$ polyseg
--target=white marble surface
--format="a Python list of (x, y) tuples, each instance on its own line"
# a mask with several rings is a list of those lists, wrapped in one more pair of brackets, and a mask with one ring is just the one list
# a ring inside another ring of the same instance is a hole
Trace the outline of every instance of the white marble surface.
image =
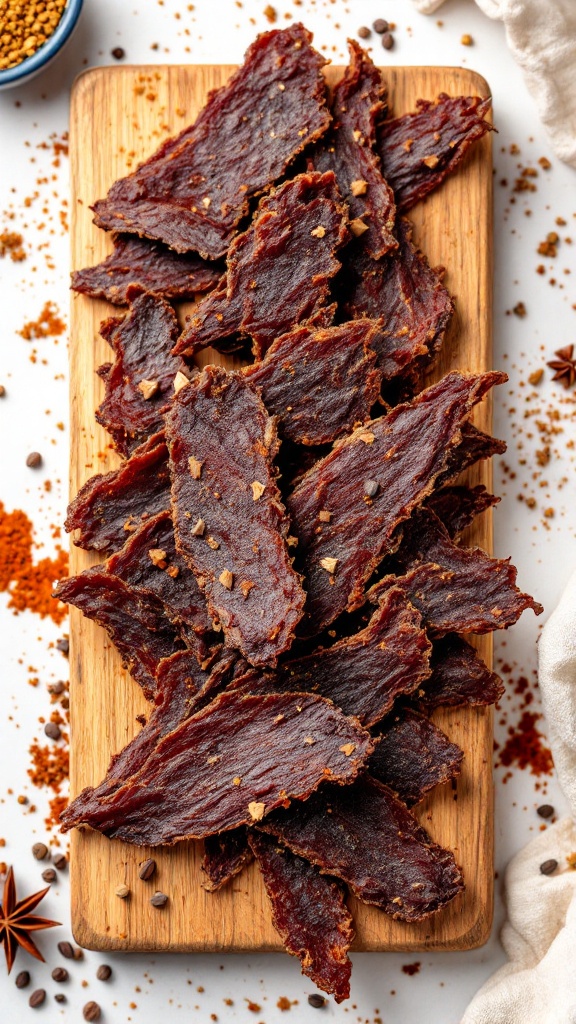
[[(275, 0), (276, 11), (302, 17), (330, 58), (344, 60), (346, 37), (379, 15), (397, 23), (395, 50), (386, 54), (373, 34), (374, 54), (384, 63), (465, 65), (482, 72), (492, 87), (498, 135), (495, 139), (495, 366), (509, 371), (511, 380), (496, 399), (496, 432), (510, 443), (505, 462), (516, 476), (495, 465), (495, 489), (505, 497), (495, 515), (497, 554), (512, 554), (522, 584), (551, 610), (576, 561), (574, 510), (574, 403), (546, 372), (542, 383), (533, 390), (526, 380), (559, 347), (576, 341), (573, 279), (565, 271), (576, 272), (575, 247), (562, 240), (556, 260), (540, 258), (535, 251), (560, 215), (569, 223), (558, 229), (562, 239), (576, 231), (575, 173), (553, 157), (519, 72), (506, 50), (503, 26), (484, 18), (470, 0), (451, 0), (431, 19), (417, 15), (406, 0), (356, 0), (294, 4)], [(67, 395), (65, 338), (26, 342), (16, 332), (50, 300), (67, 313), (68, 238), (59, 217), (68, 188), (68, 160), (53, 168), (53, 151), (38, 145), (66, 130), (70, 84), (84, 66), (112, 62), (111, 48), (124, 46), (127, 62), (237, 62), (255, 33), (267, 27), (263, 1), (197, 0), (192, 12), (183, 1), (86, 0), (77, 33), (66, 52), (42, 77), (15, 91), (0, 93), (0, 157), (1, 229), (21, 230), (29, 257), (24, 263), (1, 262), (0, 382), (8, 392), (0, 402), (0, 498), (8, 508), (23, 508), (34, 522), (40, 555), (53, 552), (50, 525), (63, 521), (67, 486)], [(427, 955), (355, 954), (351, 1004), (315, 1010), (305, 1000), (313, 988), (289, 956), (107, 956), (91, 953), (71, 968), (71, 981), (58, 987), (49, 973), (61, 961), (55, 943), (69, 936), (67, 878), (63, 873), (42, 905), (42, 912), (65, 925), (39, 937), (48, 962), (42, 966), (21, 953), (9, 980), (0, 962), (0, 1021), (78, 1021), (85, 1001), (97, 999), (106, 1022), (154, 1024), (163, 1017), (175, 1022), (249, 1022), (384, 1021), (388, 1024), (455, 1024), (474, 991), (504, 959), (496, 932), (504, 911), (498, 881), (494, 933), (486, 947), (468, 953)], [(3, 712), (0, 723), (0, 837), (7, 839), (0, 858), (15, 866), (22, 895), (41, 887), (41, 866), (31, 857), (31, 843), (46, 836), (43, 823), (47, 794), (30, 785), (28, 747), (35, 736), (43, 739), (39, 718), (50, 710), (45, 684), (64, 675), (68, 667), (61, 654), (49, 649), (62, 630), (28, 612), (14, 618), (0, 593), (0, 674)], [(554, 780), (539, 780), (528, 770), (514, 769), (505, 785), (501, 768), (496, 769), (496, 865), (500, 876), (507, 859), (542, 825), (534, 810), (544, 797), (561, 810), (563, 801)], [(534, 683), (538, 624), (528, 612), (519, 625), (497, 641), (497, 656), (509, 666), (512, 683), (525, 675)], [(550, 157), (552, 169), (538, 172), (537, 191), (517, 194), (514, 206), (509, 201), (518, 163), (536, 167), (541, 156)], [(521, 717), (520, 697), (510, 696), (497, 716), (497, 739), (502, 742)], [(542, 469), (535, 454), (544, 447), (535, 423), (558, 413), (550, 462)], [(39, 1011), (28, 1008), (28, 996), (35, 987), (46, 987), (49, 998)], [(25, 992), (15, 989), (14, 974), (30, 968), (34, 982)], [(42, 452), (45, 467), (35, 472), (24, 465), (31, 450)], [(105, 959), (115, 970), (107, 984), (95, 980), (96, 969)], [(421, 972), (408, 978), (400, 967), (418, 959)], [(276, 1006), (280, 996), (299, 1001), (287, 1014)], [(526, 318), (505, 314), (520, 300), (526, 304)], [(23, 793), (39, 808), (34, 814), (16, 800)], [(535, 509), (516, 499), (522, 489), (537, 501)], [(66, 1005), (52, 1001), (58, 988), (68, 996)], [(463, 32), (474, 36), (472, 48), (460, 44)], [(247, 999), (261, 1005), (259, 1013), (249, 1010)], [(37, 688), (27, 685), (30, 675), (41, 679)], [(540, 262), (548, 268), (543, 276), (534, 271)], [(52, 480), (52, 492), (43, 490), (44, 479)], [(32, 347), (39, 353), (36, 363), (29, 361)], [(39, 193), (28, 207), (24, 199)]]

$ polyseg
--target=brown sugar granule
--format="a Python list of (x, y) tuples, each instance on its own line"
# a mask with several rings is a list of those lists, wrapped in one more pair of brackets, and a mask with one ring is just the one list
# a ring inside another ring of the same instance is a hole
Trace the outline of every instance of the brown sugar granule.
[(280, 996), (277, 1002), (277, 1008), (284, 1012), (290, 1010), (292, 1005), (291, 1000), (284, 996)]
[(461, 44), (465, 46), (472, 46), (474, 41), (472, 36), (466, 33), (462, 35), (461, 40)]
[(537, 253), (546, 257), (553, 258), (557, 256), (557, 247), (560, 240), (558, 234), (555, 232), (549, 232), (544, 241), (540, 243), (537, 249)]
[(553, 766), (551, 751), (544, 745), (542, 733), (536, 728), (536, 723), (541, 716), (537, 712), (524, 711), (516, 728), (510, 727), (508, 731), (510, 736), (498, 754), (498, 765), (506, 767), (516, 765), (521, 769), (529, 768), (531, 773), (536, 776), (548, 775), (552, 774)]
[(41, 747), (35, 740), (29, 748), (32, 767), (28, 770), (28, 774), (33, 784), (39, 788), (46, 787), (52, 788), (55, 793), (59, 793), (61, 785), (69, 777), (69, 753), (66, 748), (50, 746)]
[(15, 232), (5, 231), (0, 234), (0, 258), (9, 254), (13, 262), (20, 262), (26, 259), (26, 253), (23, 247), (23, 238), (21, 234)]
[(263, 12), (265, 16), (269, 23), (275, 23), (277, 19), (277, 13), (274, 7), (270, 4), (265, 7)]
[(545, 170), (551, 169), (552, 165), (549, 159), (545, 157), (538, 158), (538, 164)]
[(45, 304), (37, 320), (26, 322), (23, 326), (17, 333), (23, 338), (29, 341), (36, 338), (53, 337), (62, 335), (66, 329), (65, 323), (58, 314), (57, 306), (48, 300)]
[(8, 607), (18, 612), (31, 609), (42, 617), (50, 616), (56, 623), (60, 623), (67, 614), (66, 608), (51, 597), (54, 580), (66, 575), (68, 570), (68, 554), (57, 545), (55, 559), (45, 558), (34, 564), (32, 556), (33, 541), (32, 536), (32, 524), (24, 512), (18, 509), (8, 513), (0, 501), (0, 547), (2, 551), (0, 562), (0, 591), (8, 592), (10, 596)]

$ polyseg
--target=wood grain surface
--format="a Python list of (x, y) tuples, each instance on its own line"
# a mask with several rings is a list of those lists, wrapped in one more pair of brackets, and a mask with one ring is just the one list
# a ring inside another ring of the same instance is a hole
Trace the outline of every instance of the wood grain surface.
[[(153, 951), (271, 951), (283, 948), (274, 928), (264, 887), (254, 864), (220, 893), (210, 894), (201, 887), (201, 844), (185, 843), (157, 851), (132, 847), (87, 830), (71, 834), (72, 923), (75, 940), (82, 946), (99, 950)], [(231, 66), (104, 67), (86, 71), (77, 81), (72, 94), (70, 144), (72, 175), (72, 269), (99, 262), (111, 248), (109, 237), (93, 225), (89, 205), (105, 195), (111, 184), (154, 150), (161, 140), (188, 124), (205, 102), (207, 91), (224, 83), (233, 70)], [(464, 873), (467, 890), (440, 913), (419, 924), (396, 923), (377, 909), (351, 901), (357, 932), (355, 950), (429, 950), (468, 949), (485, 943), (491, 926), (493, 881), (492, 710), (463, 708), (438, 711), (433, 718), (465, 751), (464, 769), (455, 787), (439, 787), (415, 812), (434, 840), (452, 849)], [(433, 265), (445, 265), (447, 286), (456, 299), (456, 313), (432, 379), (454, 369), (477, 372), (491, 367), (492, 179), (490, 135), (475, 145), (455, 175), (412, 212), (414, 235)], [(120, 659), (103, 630), (71, 608), (70, 631), (71, 714), (71, 794), (102, 779), (110, 759), (139, 729), (135, 716), (149, 711), (139, 687), (121, 667)], [(94, 411), (103, 396), (103, 384), (94, 371), (111, 353), (98, 333), (101, 320), (115, 312), (108, 304), (73, 294), (71, 308), (70, 372), (71, 380), (71, 497), (92, 474), (117, 466), (106, 432), (95, 423)], [(433, 98), (440, 92), (488, 95), (486, 81), (464, 68), (391, 68), (385, 71), (394, 113), (411, 110), (418, 98)], [(488, 512), (470, 529), (467, 540), (491, 551), (491, 520)], [(138, 864), (153, 853), (159, 866), (155, 880), (147, 883), (138, 879)], [(78, 573), (98, 559), (71, 545), (71, 573)], [(490, 467), (483, 463), (469, 474), (470, 482), (491, 484)], [(158, 887), (171, 898), (165, 910), (153, 909), (148, 899)], [(489, 400), (476, 412), (475, 423), (490, 431), (491, 411)], [(207, 349), (199, 360), (232, 366), (235, 362)], [(476, 644), (489, 663), (492, 645), (488, 636)], [(127, 883), (132, 895), (123, 901), (114, 894), (119, 884)], [(333, 85), (342, 69), (328, 68), (327, 78)]]

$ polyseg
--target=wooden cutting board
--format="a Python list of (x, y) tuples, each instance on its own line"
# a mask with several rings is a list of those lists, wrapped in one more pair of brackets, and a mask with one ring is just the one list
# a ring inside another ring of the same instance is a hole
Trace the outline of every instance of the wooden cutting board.
[[(87, 948), (148, 951), (271, 951), (283, 948), (272, 922), (267, 897), (254, 864), (220, 893), (209, 894), (201, 887), (201, 844), (181, 843), (170, 849), (140, 849), (107, 839), (93, 831), (75, 831), (71, 838), (72, 924), (76, 941)], [(161, 141), (193, 120), (210, 90), (223, 84), (235, 68), (208, 65), (102, 68), (87, 71), (75, 82), (71, 104), (70, 152), (72, 171), (72, 267), (76, 269), (100, 261), (110, 249), (109, 237), (93, 225), (89, 205), (105, 194), (112, 183), (152, 152)], [(377, 909), (351, 901), (357, 932), (355, 950), (468, 949), (485, 943), (491, 926), (493, 885), (492, 720), (490, 709), (460, 709), (438, 711), (433, 718), (465, 751), (464, 769), (455, 787), (441, 786), (415, 812), (435, 840), (453, 850), (465, 876), (466, 892), (429, 920), (413, 925), (393, 921)], [(489, 135), (474, 147), (456, 174), (412, 212), (415, 236), (433, 264), (447, 266), (446, 285), (456, 298), (456, 313), (433, 376), (455, 369), (477, 372), (491, 367), (492, 183), (491, 140)], [(104, 631), (71, 608), (70, 631), (71, 715), (71, 794), (102, 779), (110, 759), (139, 729), (136, 716), (149, 710), (138, 686), (124, 670)], [(94, 371), (111, 353), (98, 333), (101, 319), (119, 312), (105, 303), (72, 294), (70, 353), (71, 399), (71, 496), (92, 475), (117, 466), (106, 432), (95, 423), (94, 410), (103, 397), (103, 384)], [(474, 72), (458, 68), (396, 68), (386, 70), (392, 107), (397, 114), (414, 108), (417, 98), (435, 98), (439, 92), (488, 95), (487, 83)], [(468, 541), (491, 551), (491, 521), (488, 513), (470, 530)], [(71, 573), (77, 573), (98, 561), (93, 555), (71, 546)], [(153, 883), (138, 880), (138, 864), (152, 854), (160, 867)], [(159, 912), (148, 901), (156, 887), (170, 896), (169, 906)], [(491, 486), (490, 468), (482, 463), (468, 479)], [(477, 411), (476, 425), (491, 430), (490, 402)], [(207, 349), (201, 361), (233, 366), (235, 362)], [(491, 638), (482, 638), (477, 646), (485, 660), (491, 660)], [(127, 883), (132, 895), (123, 901), (114, 894), (119, 884)], [(333, 85), (343, 69), (329, 68), (327, 78)]]

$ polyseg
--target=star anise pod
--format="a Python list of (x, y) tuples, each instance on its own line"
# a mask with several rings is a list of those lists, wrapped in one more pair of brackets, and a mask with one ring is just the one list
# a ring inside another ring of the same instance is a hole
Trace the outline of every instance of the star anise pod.
[(557, 359), (547, 362), (547, 366), (551, 368), (555, 371), (552, 380), (561, 382), (565, 388), (569, 388), (573, 386), (576, 381), (576, 359), (573, 357), (574, 345), (569, 345), (558, 350), (554, 353)]
[(18, 948), (21, 947), (39, 960), (45, 960), (33, 941), (29, 933), (59, 925), (59, 923), (32, 914), (31, 912), (40, 902), (49, 890), (49, 886), (41, 891), (17, 902), (16, 895), (16, 889), (13, 871), (10, 867), (5, 881), (3, 895), (3, 901), (0, 907), (0, 940), (3, 944), (9, 974), (13, 965)]

